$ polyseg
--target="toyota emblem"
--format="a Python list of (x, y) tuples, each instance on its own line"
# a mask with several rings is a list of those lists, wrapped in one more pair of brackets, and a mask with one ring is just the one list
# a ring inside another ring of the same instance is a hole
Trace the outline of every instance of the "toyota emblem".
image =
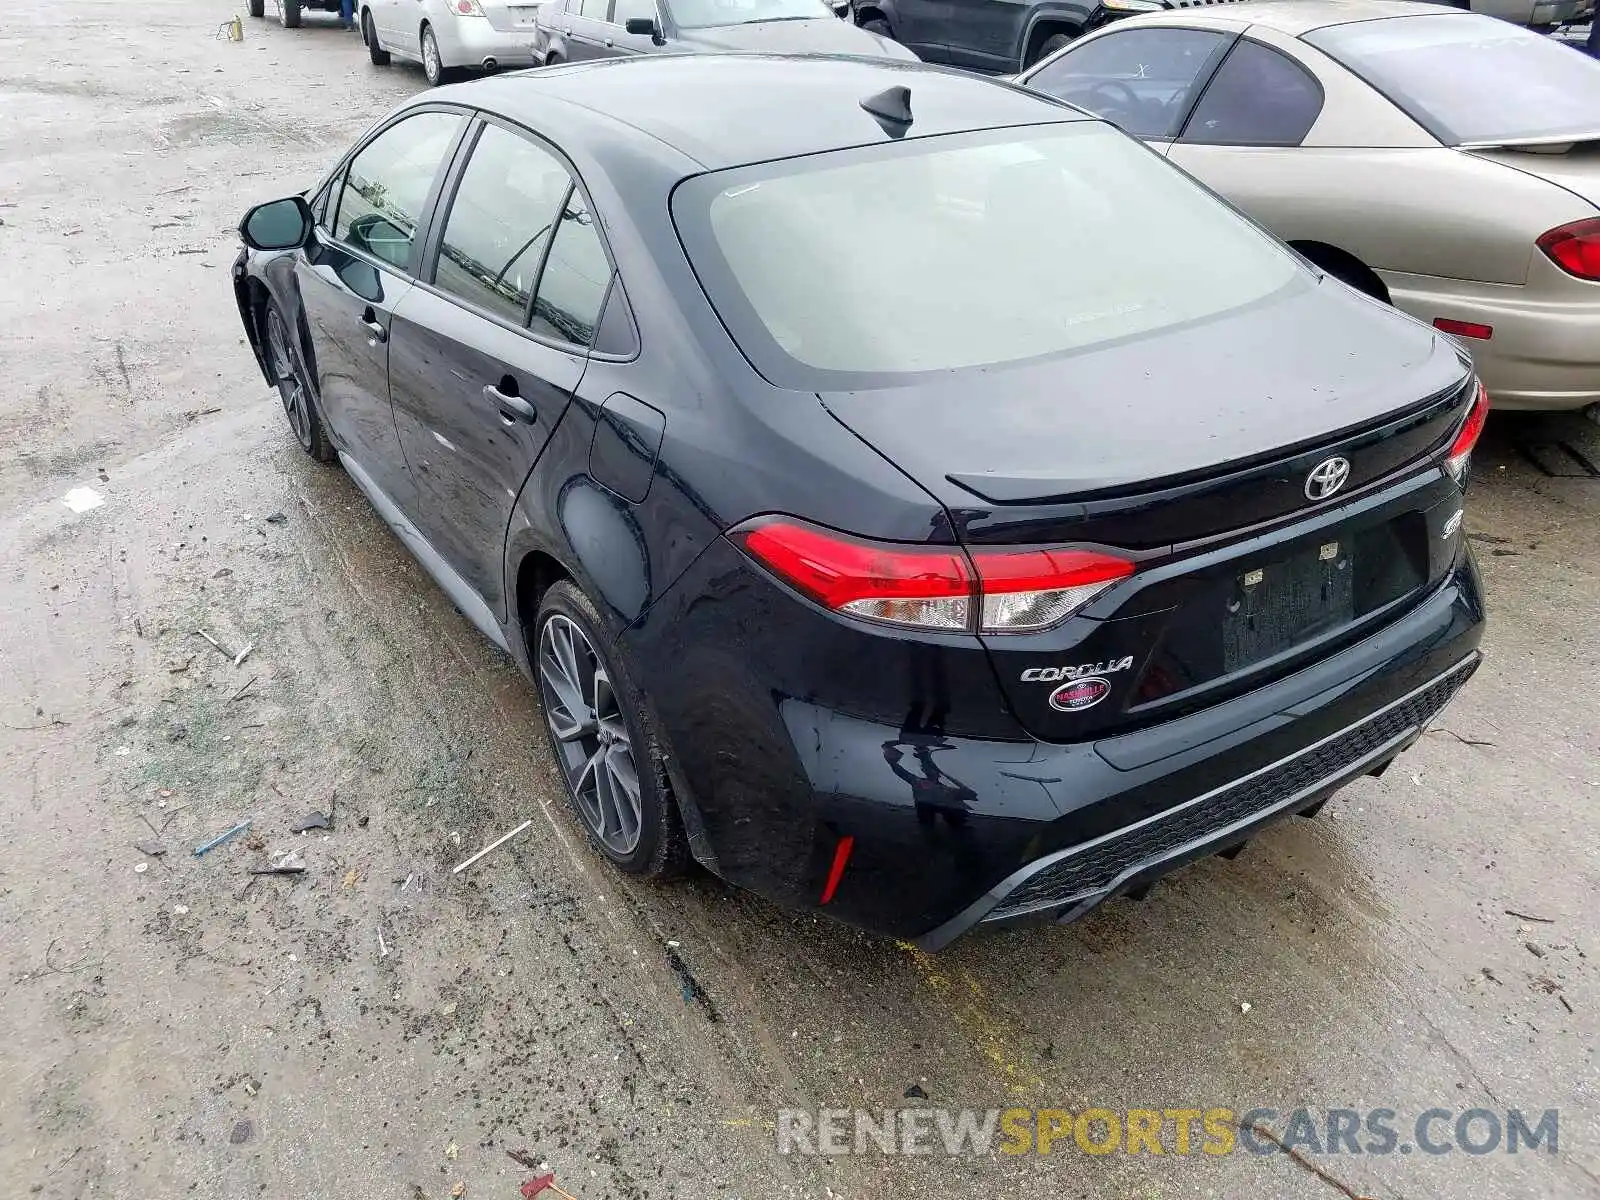
[(1319, 463), (1310, 471), (1303, 490), (1308, 499), (1315, 501), (1325, 500), (1339, 491), (1348, 480), (1351, 468), (1348, 460), (1341, 456), (1334, 456)]

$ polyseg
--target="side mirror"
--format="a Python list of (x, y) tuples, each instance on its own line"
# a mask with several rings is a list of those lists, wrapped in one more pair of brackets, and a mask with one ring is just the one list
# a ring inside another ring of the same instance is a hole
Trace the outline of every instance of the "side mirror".
[(656, 44), (664, 44), (665, 39), (657, 22), (654, 18), (640, 17), (628, 18), (625, 24), (625, 30), (629, 35), (644, 36), (650, 36)]
[(306, 200), (300, 195), (258, 205), (249, 210), (239, 225), (239, 233), (245, 244), (255, 250), (269, 251), (294, 249), (305, 245), (309, 239), (313, 225), (313, 216)]

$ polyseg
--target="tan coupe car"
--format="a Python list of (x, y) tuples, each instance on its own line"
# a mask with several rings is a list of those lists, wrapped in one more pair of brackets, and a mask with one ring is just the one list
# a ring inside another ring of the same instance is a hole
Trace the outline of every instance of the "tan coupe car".
[(1136, 135), (1260, 221), (1330, 274), (1458, 337), (1471, 352), (1494, 403), (1501, 408), (1570, 409), (1600, 403), (1600, 62), (1559, 42), (1488, 17), (1399, 0), (1268, 0), (1244, 5), (1185, 9), (1131, 18), (1085, 37), (1016, 78), (1017, 83), (1095, 112)]

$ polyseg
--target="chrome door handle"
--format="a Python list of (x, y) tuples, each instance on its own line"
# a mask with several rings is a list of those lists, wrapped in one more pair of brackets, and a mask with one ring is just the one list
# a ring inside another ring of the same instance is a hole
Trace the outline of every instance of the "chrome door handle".
[(483, 396), (498, 407), (503, 421), (509, 424), (518, 420), (528, 423), (534, 423), (537, 419), (537, 411), (531, 403), (518, 395), (507, 394), (495, 385), (488, 385), (483, 388)]
[(614, 46), (613, 39), (607, 38), (604, 43), (605, 47), (610, 48)]
[(362, 321), (362, 325), (366, 330), (373, 344), (381, 344), (386, 343), (388, 336), (388, 329), (378, 320), (369, 318)]

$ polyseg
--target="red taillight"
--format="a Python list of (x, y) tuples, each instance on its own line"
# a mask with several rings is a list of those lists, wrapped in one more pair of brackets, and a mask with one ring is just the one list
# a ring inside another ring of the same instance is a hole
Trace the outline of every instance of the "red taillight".
[(1489, 325), (1440, 317), (1432, 322), (1436, 328), (1444, 332), (1457, 336), (1481, 340), (1490, 340), (1493, 334), (1493, 327)]
[(1537, 245), (1551, 260), (1568, 273), (1586, 280), (1600, 281), (1600, 218), (1590, 218), (1558, 227), (1547, 232), (1537, 239)]
[(964, 630), (970, 626), (971, 579), (967, 563), (959, 548), (883, 545), (788, 521), (767, 521), (747, 528), (735, 535), (746, 550), (798, 590), (831, 609), (871, 619), (937, 629)]
[(1472, 451), (1484, 428), (1489, 409), (1489, 400), (1484, 386), (1479, 381), (1473, 402), (1445, 457), (1444, 465), (1458, 484), (1463, 482)]
[(824, 606), (845, 614), (901, 626), (947, 631), (1016, 632), (1039, 630), (1061, 622), (1107, 586), (1135, 571), (1132, 562), (1103, 552), (1065, 549), (976, 549), (970, 558), (959, 548), (874, 542), (784, 518), (761, 518), (730, 534), (746, 551), (790, 585)]

